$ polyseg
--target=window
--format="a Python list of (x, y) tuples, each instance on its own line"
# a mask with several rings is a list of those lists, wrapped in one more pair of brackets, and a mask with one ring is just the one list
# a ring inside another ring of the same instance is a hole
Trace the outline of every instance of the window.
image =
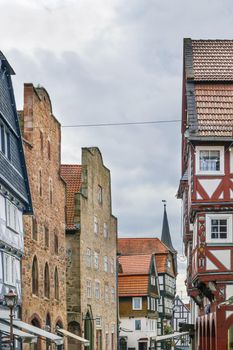
[(97, 199), (99, 204), (102, 204), (102, 188), (99, 184), (98, 186), (97, 193)]
[(169, 260), (167, 260), (167, 268), (170, 269), (171, 267), (171, 261)]
[(96, 216), (94, 216), (94, 233), (97, 234), (98, 234), (99, 230), (99, 227), (98, 220)]
[(94, 254), (94, 269), (97, 270), (99, 269), (99, 255), (96, 251)]
[(109, 302), (109, 288), (107, 284), (105, 284), (105, 303), (108, 304)]
[(11, 157), (11, 153), (10, 140), (10, 134), (3, 125), (0, 125), (0, 150), (10, 161)]
[(18, 210), (16, 206), (8, 200), (7, 201), (7, 226), (17, 232), (18, 232), (19, 229), (18, 224)]
[(15, 280), (15, 258), (12, 256), (8, 254), (4, 254), (4, 282), (7, 284), (12, 285), (14, 286), (16, 281)]
[(101, 282), (97, 281), (95, 283), (95, 296), (96, 300), (99, 300), (100, 298), (100, 283)]
[(132, 300), (132, 306), (133, 310), (141, 310), (142, 308), (142, 298), (140, 297), (134, 297)]
[(103, 261), (103, 268), (104, 272), (108, 272), (108, 260), (107, 256), (104, 256)]
[(38, 295), (39, 289), (39, 282), (38, 277), (39, 279), (38, 268), (38, 263), (36, 255), (33, 259), (32, 268), (32, 292), (34, 295)]
[(40, 146), (41, 154), (43, 154), (43, 133), (40, 129)]
[(47, 247), (48, 249), (49, 245), (49, 230), (48, 226), (45, 226), (44, 229), (44, 237), (45, 247)]
[(101, 317), (99, 316), (97, 316), (96, 319), (96, 327), (101, 327), (102, 323), (101, 321)]
[(32, 236), (33, 240), (38, 240), (38, 226), (37, 221), (35, 217), (33, 217), (32, 220)]
[(43, 193), (42, 190), (42, 172), (40, 169), (39, 174), (39, 194), (41, 198)]
[(113, 275), (114, 271), (114, 258), (111, 258), (110, 261), (110, 271)]
[(212, 146), (214, 147), (206, 146), (197, 146), (196, 149), (196, 173), (199, 174), (223, 174), (224, 172), (224, 147), (222, 146)]
[(206, 242), (213, 243), (221, 243), (232, 242), (232, 215), (228, 214), (210, 214), (206, 215)]
[(155, 298), (151, 298), (151, 309), (152, 311), (156, 311), (156, 302)]
[(91, 284), (91, 280), (88, 279), (86, 282), (86, 288), (87, 298), (91, 298), (92, 292)]
[(59, 300), (59, 286), (58, 271), (56, 266), (54, 276), (54, 295), (56, 300)]
[(115, 301), (115, 289), (113, 286), (111, 289), (111, 300), (113, 304)]
[(107, 239), (109, 235), (109, 231), (108, 226), (105, 222), (104, 225), (104, 238)]
[(48, 159), (50, 160), (51, 158), (51, 147), (49, 139), (47, 143)]
[(156, 282), (155, 276), (151, 276), (151, 285), (155, 286), (155, 282)]
[(86, 265), (87, 267), (91, 267), (91, 250), (92, 249), (88, 248), (86, 250)]
[(52, 205), (53, 203), (53, 188), (52, 179), (49, 179), (49, 204)]
[(47, 298), (51, 297), (50, 296), (50, 285), (49, 270), (48, 263), (45, 264), (44, 275), (44, 296)]
[(54, 253), (57, 255), (59, 253), (59, 249), (58, 236), (57, 232), (55, 230), (54, 237)]
[(135, 320), (135, 330), (141, 330), (141, 320)]

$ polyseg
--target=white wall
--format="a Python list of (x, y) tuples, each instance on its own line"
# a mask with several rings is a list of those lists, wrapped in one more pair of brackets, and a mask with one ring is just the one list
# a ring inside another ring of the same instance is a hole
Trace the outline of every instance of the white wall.
[[(157, 320), (153, 319), (155, 322), (155, 329), (154, 331), (150, 330), (150, 320), (153, 320), (143, 317), (136, 317), (134, 318), (121, 318), (120, 321), (120, 329), (124, 329), (133, 332), (120, 331), (120, 336), (128, 337), (127, 338), (127, 346), (130, 347), (134, 347), (138, 350), (138, 339), (147, 337), (149, 338), (153, 336), (154, 338), (157, 334)], [(135, 330), (135, 320), (141, 320), (141, 330)], [(149, 343), (148, 341), (148, 345), (149, 347)]]

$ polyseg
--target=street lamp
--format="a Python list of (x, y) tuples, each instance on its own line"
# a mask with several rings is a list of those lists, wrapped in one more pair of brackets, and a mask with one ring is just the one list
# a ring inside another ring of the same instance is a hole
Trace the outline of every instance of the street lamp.
[(10, 339), (11, 349), (13, 349), (13, 344), (14, 340), (13, 335), (13, 310), (17, 303), (18, 298), (16, 293), (12, 290), (11, 290), (6, 294), (4, 295), (4, 299), (7, 306), (10, 310)]

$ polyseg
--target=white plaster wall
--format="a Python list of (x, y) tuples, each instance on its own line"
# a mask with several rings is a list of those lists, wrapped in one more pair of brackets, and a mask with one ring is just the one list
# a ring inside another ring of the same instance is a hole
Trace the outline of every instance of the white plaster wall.
[[(127, 337), (127, 346), (130, 347), (134, 347), (138, 350), (138, 339), (146, 337), (150, 338), (151, 337), (155, 337), (157, 334), (157, 320), (155, 320), (155, 331), (150, 331), (149, 326), (150, 328), (149, 320), (151, 320), (144, 317), (143, 318), (137, 317), (139, 318), (130, 318), (132, 319), (126, 318), (121, 318), (120, 321), (120, 328), (123, 329), (130, 330), (133, 332), (126, 332), (121, 330), (120, 332), (120, 336), (124, 336)], [(135, 330), (135, 320), (141, 320), (141, 330)]]
[(233, 296), (233, 284), (228, 284), (230, 285), (226, 285), (226, 300)]

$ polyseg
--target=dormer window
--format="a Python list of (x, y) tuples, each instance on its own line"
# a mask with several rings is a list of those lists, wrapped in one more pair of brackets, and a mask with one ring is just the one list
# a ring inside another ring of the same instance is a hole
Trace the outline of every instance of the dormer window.
[(196, 149), (196, 174), (211, 175), (220, 174), (224, 174), (224, 147), (222, 146), (197, 146)]

